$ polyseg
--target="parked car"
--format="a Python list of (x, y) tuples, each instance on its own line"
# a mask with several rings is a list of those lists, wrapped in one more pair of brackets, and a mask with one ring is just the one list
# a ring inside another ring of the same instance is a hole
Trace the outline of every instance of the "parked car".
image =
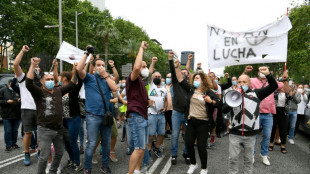
[[(0, 89), (6, 85), (8, 83), (9, 79), (13, 79), (14, 78), (14, 74), (0, 74)], [(2, 121), (2, 119), (1, 115), (0, 116), (0, 121)], [(1, 114), (1, 107), (0, 108), (0, 114)]]
[(310, 125), (307, 123), (310, 122), (310, 108), (307, 107), (305, 110), (305, 115), (302, 119), (299, 126), (299, 130), (300, 130), (308, 134), (310, 134)]

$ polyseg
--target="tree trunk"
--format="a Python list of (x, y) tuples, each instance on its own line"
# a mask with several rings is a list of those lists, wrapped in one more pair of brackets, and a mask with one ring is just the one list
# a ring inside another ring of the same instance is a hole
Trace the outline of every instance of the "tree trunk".
[(105, 68), (107, 72), (107, 68), (108, 60), (107, 62), (108, 56), (108, 34), (106, 34), (105, 39)]

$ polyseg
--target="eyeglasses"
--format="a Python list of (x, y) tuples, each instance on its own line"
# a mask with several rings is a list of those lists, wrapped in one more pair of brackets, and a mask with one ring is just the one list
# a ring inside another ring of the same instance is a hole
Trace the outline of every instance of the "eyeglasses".
[(52, 72), (44, 72), (44, 75), (49, 75), (47, 74), (54, 75), (54, 73)]

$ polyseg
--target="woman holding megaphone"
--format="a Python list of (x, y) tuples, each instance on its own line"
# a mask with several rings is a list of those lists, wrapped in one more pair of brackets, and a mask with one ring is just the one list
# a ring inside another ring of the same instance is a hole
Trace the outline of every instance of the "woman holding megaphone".
[(187, 124), (185, 135), (185, 141), (189, 154), (191, 163), (187, 172), (188, 174), (192, 174), (198, 167), (197, 162), (196, 164), (194, 145), (196, 138), (197, 140), (197, 147), (201, 162), (201, 170), (200, 174), (207, 174), (207, 153), (206, 146), (209, 133), (215, 126), (213, 115), (213, 111), (216, 106), (221, 103), (217, 95), (211, 90), (212, 86), (211, 81), (207, 75), (203, 73), (197, 73), (193, 75), (193, 79), (190, 84), (184, 79), (178, 66), (175, 66), (176, 75), (181, 87), (187, 92), (187, 101), (188, 105), (186, 110)]

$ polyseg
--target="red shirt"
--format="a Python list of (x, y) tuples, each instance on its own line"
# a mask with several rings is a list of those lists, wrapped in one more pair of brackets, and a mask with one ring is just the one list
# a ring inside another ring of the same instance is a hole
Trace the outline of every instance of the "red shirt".
[(127, 105), (127, 109), (126, 116), (133, 112), (139, 113), (141, 115), (146, 119), (148, 119), (147, 110), (148, 101), (148, 97), (146, 89), (142, 80), (140, 76), (134, 81), (131, 80), (131, 75), (130, 73), (126, 81), (126, 87)]

